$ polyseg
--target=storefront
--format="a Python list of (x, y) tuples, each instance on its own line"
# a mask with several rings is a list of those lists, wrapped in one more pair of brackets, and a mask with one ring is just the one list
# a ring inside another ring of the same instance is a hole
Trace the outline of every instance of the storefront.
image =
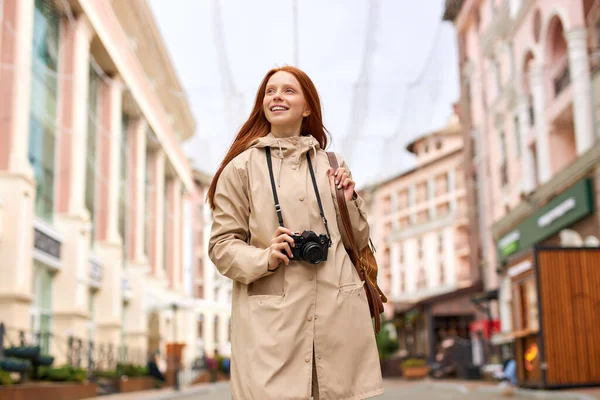
[[(594, 213), (594, 200), (592, 182), (588, 177), (580, 180), (554, 198), (497, 241), (497, 248), (504, 288), (500, 292), (500, 302), (511, 305), (505, 310), (510, 312), (510, 338), (513, 345), (519, 386), (528, 387), (553, 387), (580, 386), (600, 382), (600, 377), (594, 377), (588, 373), (591, 366), (585, 343), (592, 332), (588, 332), (594, 318), (593, 313), (582, 312), (573, 314), (573, 309), (591, 309), (594, 301), (600, 301), (600, 289), (582, 283), (597, 280), (600, 287), (600, 279), (592, 266), (600, 255), (600, 250), (584, 246), (593, 242), (600, 231), (597, 217)], [(577, 295), (585, 298), (576, 299)]]

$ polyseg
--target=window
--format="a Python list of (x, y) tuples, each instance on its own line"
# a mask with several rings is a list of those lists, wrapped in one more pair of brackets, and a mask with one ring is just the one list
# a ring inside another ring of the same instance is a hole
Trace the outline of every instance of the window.
[(406, 290), (406, 286), (405, 273), (402, 269), (400, 272), (400, 288), (401, 292), (405, 292)]
[(120, 147), (120, 171), (119, 194), (119, 232), (122, 239), (122, 253), (125, 267), (128, 259), (127, 248), (128, 239), (127, 234), (127, 203), (128, 174), (128, 128), (129, 120), (127, 114), (122, 114), (121, 123), (121, 129), (122, 133)]
[(50, 348), (50, 339), (52, 324), (52, 297), (53, 275), (51, 271), (44, 265), (34, 261), (34, 266), (32, 286), (33, 300), (31, 310), (31, 328), (34, 334), (39, 336), (39, 343), (43, 354), (49, 354)]
[(521, 155), (521, 136), (520, 125), (518, 116), (515, 115), (513, 119), (514, 128), (515, 134), (514, 140), (515, 144), (515, 153), (519, 158)]
[(427, 282), (425, 269), (422, 266), (419, 270), (418, 274), (417, 285), (417, 289), (423, 289), (427, 287)]
[(30, 126), (28, 157), (33, 169), (36, 184), (35, 215), (52, 222), (54, 209), (55, 171), (56, 137), (58, 85), (57, 78), (58, 73), (59, 41), (59, 17), (53, 6), (42, 0), (35, 0), (31, 91)]
[(439, 150), (442, 148), (442, 142), (441, 140), (437, 140), (436, 145), (436, 149)]
[(91, 230), (90, 234), (91, 240), (91, 246), (94, 247), (96, 230), (95, 225), (95, 213), (96, 189), (98, 133), (98, 117), (100, 114), (99, 99), (100, 77), (91, 64), (89, 66), (89, 83), (88, 106), (87, 144), (86, 165), (85, 203), (90, 214)]
[(443, 232), (439, 232), (438, 237), (438, 250), (441, 254), (443, 251), (443, 247), (444, 241)]
[[(119, 361), (122, 363), (126, 362), (128, 358), (127, 333), (127, 318), (129, 307), (127, 303), (123, 302), (122, 305), (121, 328), (121, 336), (120, 340), (121, 342), (119, 354)], [(174, 318), (173, 323), (177, 323), (176, 319)]]
[(95, 338), (96, 325), (95, 320), (96, 320), (95, 316), (96, 304), (96, 290), (89, 290), (88, 317), (88, 339), (93, 342)]
[(419, 238), (418, 241), (418, 258), (421, 259), (422, 259), (423, 255), (423, 243), (422, 238)]
[(441, 285), (444, 285), (445, 283), (445, 271), (444, 264), (442, 261), (439, 266), (440, 282)]

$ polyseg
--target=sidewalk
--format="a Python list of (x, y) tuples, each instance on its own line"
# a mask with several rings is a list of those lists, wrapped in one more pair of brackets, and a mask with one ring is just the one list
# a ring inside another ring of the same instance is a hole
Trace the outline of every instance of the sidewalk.
[(206, 394), (216, 391), (228, 386), (228, 382), (221, 382), (223, 383), (205, 384), (200, 384), (189, 387), (181, 388), (181, 391), (175, 391), (172, 387), (168, 388), (153, 390), (128, 393), (122, 393), (102, 396), (85, 399), (82, 400), (138, 400), (143, 398), (145, 400), (169, 400), (188, 396)]
[[(462, 399), (475, 399), (480, 400), (505, 398), (501, 394), (502, 390), (497, 384), (481, 381), (435, 380), (428, 379), (417, 381), (408, 381), (401, 379), (386, 379), (385, 383), (386, 391), (382, 399), (428, 399), (441, 398), (444, 392), (448, 396), (443, 398)], [(93, 398), (99, 400), (174, 400), (179, 399), (186, 400), (193, 399), (216, 398), (221, 399), (230, 398), (230, 393), (227, 389), (229, 383), (221, 383), (197, 385), (192, 387), (182, 388), (180, 392), (175, 392), (172, 388), (124, 394), (118, 394)], [(518, 400), (524, 400), (529, 398), (538, 399), (561, 400), (600, 400), (600, 388), (591, 388), (589, 389), (555, 390), (538, 390), (516, 389), (513, 396), (506, 397)]]
[[(408, 381), (400, 378), (386, 380), (386, 387), (397, 388), (408, 387), (420, 385), (441, 388), (447, 388), (448, 390), (459, 391), (464, 393), (471, 392), (486, 394), (499, 394), (503, 390), (495, 383), (475, 380), (471, 381), (455, 380), (434, 380), (429, 378), (419, 381)], [(540, 399), (571, 400), (600, 400), (600, 388), (565, 389), (563, 390), (536, 390), (515, 388), (514, 393), (514, 397), (530, 397)]]

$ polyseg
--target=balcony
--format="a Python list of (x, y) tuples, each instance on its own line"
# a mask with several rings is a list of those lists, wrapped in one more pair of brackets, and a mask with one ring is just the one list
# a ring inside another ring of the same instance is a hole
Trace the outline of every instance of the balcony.
[(508, 31), (510, 18), (509, 0), (504, 0), (500, 6), (496, 10), (492, 19), (480, 38), (480, 48), (482, 49), (484, 57), (488, 57), (494, 54), (493, 53), (495, 48), (494, 43), (500, 38), (504, 37)]

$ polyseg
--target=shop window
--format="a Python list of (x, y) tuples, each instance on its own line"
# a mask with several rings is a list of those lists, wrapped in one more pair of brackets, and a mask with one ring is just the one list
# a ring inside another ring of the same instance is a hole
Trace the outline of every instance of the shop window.
[(39, 343), (43, 354), (49, 354), (50, 346), (50, 337), (52, 330), (52, 297), (53, 275), (49, 268), (42, 264), (34, 262), (33, 280), (32, 285), (33, 300), (31, 310), (31, 327), (33, 334), (39, 338)]
[(539, 327), (537, 291), (534, 278), (532, 277), (515, 285), (513, 294), (514, 304), (513, 302), (514, 319), (513, 323), (514, 323), (515, 330), (537, 330)]
[(30, 122), (28, 157), (33, 169), (36, 186), (35, 210), (36, 216), (52, 222), (54, 209), (56, 136), (58, 85), (59, 29), (59, 17), (54, 7), (48, 6), (46, 1), (36, 0), (34, 14), (32, 68)]

